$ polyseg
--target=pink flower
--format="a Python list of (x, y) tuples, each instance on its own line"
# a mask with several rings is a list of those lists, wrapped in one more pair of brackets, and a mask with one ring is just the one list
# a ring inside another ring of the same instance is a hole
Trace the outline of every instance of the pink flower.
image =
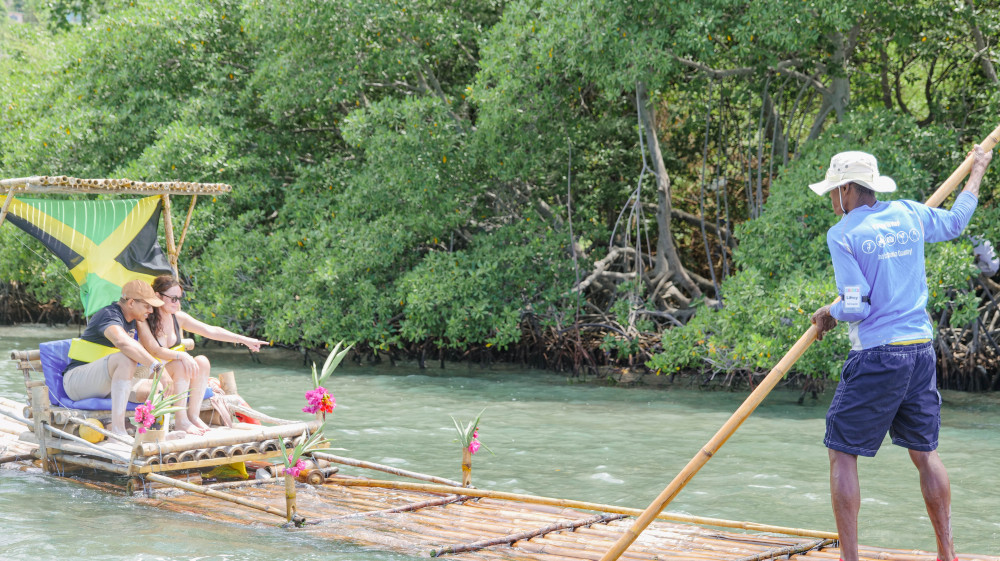
[[(306, 464), (302, 459), (298, 459), (293, 466), (285, 468), (285, 472), (289, 474), (294, 477), (298, 477), (301, 471), (306, 468)], [(290, 463), (292, 462), (292, 457), (290, 454), (287, 461)]]
[(143, 404), (141, 404), (136, 407), (134, 416), (136, 423), (140, 425), (137, 429), (138, 433), (143, 434), (152, 425), (155, 420), (151, 413), (152, 407), (152, 403), (148, 400)]
[(309, 405), (303, 408), (303, 412), (310, 413), (315, 413), (319, 412), (328, 413), (332, 413), (336, 405), (335, 399), (324, 387), (320, 386), (313, 390), (306, 392), (305, 396)]
[(471, 454), (475, 454), (480, 448), (481, 447), (481, 443), (474, 437), (472, 441), (470, 442), (469, 446), (469, 450)]

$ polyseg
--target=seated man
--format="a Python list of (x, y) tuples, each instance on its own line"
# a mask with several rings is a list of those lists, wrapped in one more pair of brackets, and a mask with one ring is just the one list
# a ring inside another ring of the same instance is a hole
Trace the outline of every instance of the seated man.
[[(126, 435), (125, 417), (128, 401), (145, 402), (151, 391), (151, 379), (133, 380), (138, 364), (152, 365), (152, 373), (162, 372), (164, 366), (136, 341), (137, 321), (144, 321), (154, 308), (164, 304), (145, 281), (135, 279), (123, 285), (121, 299), (97, 311), (91, 318), (81, 337), (72, 342), (69, 353), (70, 362), (63, 374), (63, 384), (66, 395), (75, 401), (94, 397), (111, 399), (111, 433)], [(163, 373), (163, 384), (170, 384)]]

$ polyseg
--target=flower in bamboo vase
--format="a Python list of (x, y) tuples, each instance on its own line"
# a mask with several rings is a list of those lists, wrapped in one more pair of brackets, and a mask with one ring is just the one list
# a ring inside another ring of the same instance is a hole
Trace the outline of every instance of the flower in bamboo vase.
[(288, 462), (285, 467), (284, 472), (292, 477), (298, 477), (302, 470), (306, 468), (306, 464), (304, 460), (300, 458), (293, 460), (291, 453), (288, 457)]
[[(296, 514), (296, 496), (294, 484), (295, 479), (307, 466), (302, 456), (315, 452), (331, 452), (331, 449), (321, 447), (328, 442), (320, 429), (316, 432), (301, 439), (299, 443), (292, 448), (291, 452), (286, 455), (282, 455), (286, 493), (286, 514), (287, 520), (292, 521)], [(279, 436), (279, 444), (284, 451), (286, 446), (283, 438)]]
[(182, 410), (183, 407), (176, 406), (176, 403), (185, 398), (189, 392), (185, 391), (175, 395), (166, 396), (159, 382), (163, 367), (154, 367), (154, 374), (151, 386), (153, 388), (149, 399), (135, 408), (134, 418), (138, 426), (137, 431), (140, 435), (145, 433), (159, 417)]
[(469, 450), (470, 454), (474, 454), (480, 449), (481, 445), (478, 439), (478, 426), (473, 433), (472, 440), (469, 445)]
[[(459, 436), (458, 440), (462, 446), (462, 484), (465, 488), (471, 486), (471, 457), (482, 447), (486, 447), (478, 439), (478, 426), (482, 413), (482, 411), (474, 420), (467, 424), (463, 425), (457, 421), (453, 416), (452, 419)], [(488, 447), (485, 448), (492, 454)]]
[(313, 390), (305, 392), (305, 395), (308, 405), (303, 408), (303, 412), (310, 413), (332, 413), (336, 405), (336, 401), (333, 395), (329, 393), (326, 388), (319, 386)]
[(152, 406), (151, 401), (147, 400), (145, 403), (138, 405), (135, 409), (135, 413), (134, 418), (138, 426), (137, 432), (141, 434), (146, 432), (152, 425), (156, 418), (151, 414)]

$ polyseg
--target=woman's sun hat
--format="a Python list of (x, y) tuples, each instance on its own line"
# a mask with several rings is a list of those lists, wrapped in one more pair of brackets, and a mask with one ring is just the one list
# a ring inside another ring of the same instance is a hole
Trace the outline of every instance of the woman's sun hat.
[(833, 156), (824, 181), (808, 185), (816, 194), (822, 195), (842, 185), (849, 183), (857, 183), (880, 193), (892, 192), (896, 190), (896, 185), (894, 179), (879, 174), (876, 158), (870, 154), (858, 151), (840, 152)]

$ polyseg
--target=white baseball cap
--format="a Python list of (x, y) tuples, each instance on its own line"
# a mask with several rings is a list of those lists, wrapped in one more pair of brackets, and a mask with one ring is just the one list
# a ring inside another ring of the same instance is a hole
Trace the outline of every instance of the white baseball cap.
[(879, 174), (876, 158), (870, 154), (858, 151), (840, 152), (833, 156), (824, 181), (808, 185), (816, 194), (822, 195), (842, 185), (849, 183), (858, 183), (877, 192), (886, 193), (896, 191), (896, 185), (894, 179)]

